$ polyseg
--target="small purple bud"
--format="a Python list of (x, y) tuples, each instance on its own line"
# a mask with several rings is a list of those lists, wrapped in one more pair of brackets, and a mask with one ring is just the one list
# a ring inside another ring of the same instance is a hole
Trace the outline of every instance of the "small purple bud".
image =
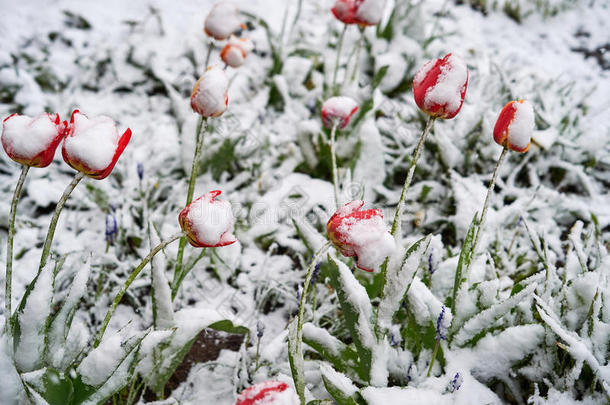
[(137, 163), (137, 174), (141, 182), (142, 178), (143, 180), (144, 172), (144, 167), (143, 163), (139, 162), (141, 163)]
[(433, 247), (430, 251), (430, 253), (428, 259), (428, 269), (430, 274), (433, 274), (435, 270), (436, 270), (433, 261), (433, 257), (434, 249)]
[(463, 382), (463, 377), (459, 374), (461, 373), (456, 373), (454, 377), (451, 382), (451, 392), (455, 392), (455, 391), (459, 390)]
[(114, 215), (109, 213), (106, 217), (105, 223), (106, 227), (105, 233), (106, 241), (111, 244), (114, 240), (116, 236), (118, 228), (117, 221)]
[(435, 339), (437, 340), (446, 339), (446, 337), (448, 330), (448, 326), (444, 323), (446, 323), (445, 319), (445, 313), (446, 309), (443, 305), (440, 313), (437, 319), (436, 328), (436, 335)]
[(258, 320), (256, 326), (257, 332), (257, 336), (259, 339), (263, 337), (265, 329), (265, 325), (263, 322), (259, 321)]

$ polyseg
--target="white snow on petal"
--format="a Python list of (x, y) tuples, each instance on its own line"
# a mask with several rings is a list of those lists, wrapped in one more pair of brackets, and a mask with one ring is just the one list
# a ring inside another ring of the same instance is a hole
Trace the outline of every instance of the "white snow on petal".
[(66, 137), (63, 147), (70, 157), (87, 165), (90, 169), (97, 170), (103, 170), (111, 164), (113, 158), (118, 145), (119, 135), (114, 121), (110, 118), (106, 116), (98, 116), (90, 119), (82, 114), (74, 114), (74, 130), (73, 135)]
[(2, 134), (2, 141), (18, 158), (32, 158), (41, 152), (45, 150), (52, 141), (58, 134), (57, 126), (46, 113), (33, 118), (23, 115), (13, 116), (4, 122)]
[(414, 87), (416, 87), (420, 86), (423, 81), (428, 73), (434, 66), (436, 62), (435, 60), (430, 60), (421, 67), (416, 74), (414, 78)]
[[(436, 84), (427, 90), (424, 100), (424, 106), (429, 109), (434, 105), (444, 105), (446, 112), (451, 114), (455, 112), (460, 108), (462, 101), (461, 92), (466, 84), (468, 75), (466, 64), (458, 57), (452, 54), (448, 59), (446, 64), (441, 67), (441, 71)], [(418, 78), (416, 75), (416, 80), (423, 80), (423, 77)]]
[[(208, 245), (215, 245), (223, 241), (228, 241), (227, 237), (231, 237), (234, 225), (234, 218), (231, 205), (228, 201), (220, 200), (211, 201), (209, 196), (197, 200), (191, 205), (187, 216), (192, 225), (192, 228), (198, 240)], [(223, 238), (224, 233), (228, 234)]]
[(239, 48), (235, 46), (231, 46), (223, 56), (223, 61), (232, 67), (238, 67), (244, 64), (245, 59), (243, 53)]
[(385, 0), (364, 0), (360, 5), (356, 13), (356, 16), (358, 20), (364, 21), (372, 25), (378, 24), (381, 20), (383, 13), (385, 4)]
[(351, 98), (346, 96), (338, 96), (336, 97), (332, 97), (328, 99), (323, 103), (322, 107), (323, 115), (327, 115), (330, 120), (337, 118), (342, 120), (350, 116), (354, 108), (358, 107), (357, 103)]
[(515, 109), (514, 117), (508, 128), (508, 141), (510, 144), (522, 149), (526, 148), (530, 142), (531, 137), (535, 126), (535, 118), (532, 104), (526, 100), (521, 103), (517, 102), (512, 103)]
[(395, 242), (380, 214), (367, 219), (360, 219), (352, 217), (345, 218), (337, 228), (337, 233), (342, 234), (346, 236), (345, 241), (348, 245), (353, 245), (358, 257), (358, 262), (359, 266), (367, 269), (377, 269), (382, 264), (386, 257), (390, 256), (394, 250), (395, 246)]
[(240, 29), (241, 24), (238, 18), (238, 11), (237, 7), (230, 3), (225, 1), (222, 1), (214, 6), (205, 20), (205, 31), (215, 38), (220, 40), (225, 39), (231, 34)]
[(213, 116), (217, 116), (223, 113), (227, 109), (226, 96), (229, 84), (229, 80), (224, 70), (214, 66), (209, 68), (202, 76), (199, 83), (199, 88), (193, 98), (192, 103), (198, 106), (204, 116), (208, 117)]

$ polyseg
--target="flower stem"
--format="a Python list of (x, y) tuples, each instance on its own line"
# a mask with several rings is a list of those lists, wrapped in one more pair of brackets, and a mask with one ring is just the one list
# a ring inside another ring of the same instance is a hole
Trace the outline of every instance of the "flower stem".
[(333, 125), (331, 130), (330, 139), (331, 156), (332, 166), (332, 175), (333, 185), (334, 191), (335, 203), (338, 209), (340, 207), (339, 192), (338, 180), (337, 171), (335, 140), (336, 131), (338, 124), (337, 122), (333, 122)]
[(472, 248), (473, 257), (476, 252), (476, 248), (479, 241), (481, 231), (485, 221), (486, 215), (489, 205), (490, 197), (493, 192), (499, 169), (501, 165), (504, 160), (508, 150), (507, 148), (503, 148), (502, 152), (498, 160), (494, 169), (487, 193), (483, 208), (482, 213), (477, 229), (474, 241)]
[(337, 51), (334, 70), (333, 75), (333, 79), (331, 88), (331, 92), (334, 96), (336, 93), (335, 91), (337, 75), (339, 66), (340, 58), (341, 51), (345, 34), (348, 27), (348, 25), (344, 23), (344, 27), (339, 37), (339, 38), (337, 46)]
[(427, 373), (427, 377), (430, 377), (433, 366), (438, 352), (440, 341), (441, 340), (436, 340), (436, 342), (432, 357), (429, 368)]
[[(307, 294), (315, 268), (317, 263), (331, 245), (331, 243), (327, 242), (316, 252), (307, 270), (305, 279), (301, 293), (297, 317), (295, 349), (296, 351), (296, 355), (300, 357), (301, 361), (299, 362), (295, 362), (295, 364), (303, 364), (302, 339), (302, 333), (304, 312)], [(304, 404), (304, 392), (298, 392), (302, 404)], [(293, 375), (300, 374), (293, 370)], [(295, 380), (295, 387), (298, 387), (298, 385)], [(305, 372), (301, 370), (302, 374)]]
[(204, 73), (208, 67), (208, 65), (212, 51), (214, 47), (214, 41), (211, 39), (210, 39), (208, 47), (208, 49), (206, 57), (204, 64)]
[(42, 253), (38, 273), (41, 272), (47, 261), (49, 255), (52, 242), (60, 214), (67, 200), (72, 192), (81, 180), (84, 178), (85, 174), (81, 172), (77, 172), (72, 181), (66, 188), (57, 204), (49, 226)]
[(152, 249), (149, 253), (135, 269), (131, 273), (129, 277), (125, 282), (115, 297), (110, 308), (108, 310), (104, 319), (100, 330), (96, 338), (93, 346), (94, 348), (98, 347), (101, 341), (109, 322), (122, 298), (129, 287), (137, 277), (141, 271), (157, 253), (171, 243), (180, 238), (185, 234), (181, 231), (180, 231), (158, 245)]
[(360, 56), (362, 44), (364, 37), (364, 27), (360, 27), (361, 34), (356, 46), (356, 61), (350, 80), (351, 83), (355, 80), (358, 70), (360, 62)]
[(415, 151), (412, 157), (406, 178), (403, 186), (398, 204), (396, 208), (391, 231), (392, 236), (396, 237), (397, 234), (400, 234), (401, 224), (401, 215), (406, 195), (409, 189), (417, 163), (427, 136), (431, 129), (435, 120), (435, 117), (430, 116), (421, 135)]
[[(207, 122), (207, 118), (204, 117), (201, 121), (199, 130), (196, 139), (196, 144), (192, 164), (186, 202), (185, 206), (188, 206), (192, 202), (199, 165)], [(172, 301), (175, 297), (180, 284), (180, 280), (183, 278), (181, 272), (182, 272), (184, 252), (187, 240), (184, 236), (180, 241), (178, 249), (174, 274), (172, 282)]]
[(11, 304), (12, 298), (12, 273), (13, 251), (13, 243), (15, 232), (15, 220), (17, 207), (25, 180), (29, 169), (28, 165), (22, 165), (22, 170), (15, 189), (11, 205), (8, 228), (7, 249), (7, 258), (5, 280), (5, 315), (6, 321), (5, 323), (7, 334), (10, 334), (10, 324), (9, 320), (12, 312)]

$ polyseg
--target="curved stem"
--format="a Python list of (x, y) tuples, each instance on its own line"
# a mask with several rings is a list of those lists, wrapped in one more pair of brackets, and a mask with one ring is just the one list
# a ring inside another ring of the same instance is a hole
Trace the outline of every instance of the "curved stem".
[(337, 171), (335, 143), (335, 139), (336, 131), (338, 124), (337, 122), (333, 122), (333, 125), (331, 130), (330, 139), (331, 156), (332, 168), (332, 175), (333, 185), (334, 191), (335, 203), (338, 209), (340, 207), (339, 192), (338, 180)]
[(403, 186), (398, 204), (395, 213), (391, 230), (391, 234), (395, 237), (400, 233), (401, 215), (406, 195), (409, 189), (419, 157), (425, 143), (426, 138), (432, 127), (435, 119), (435, 117), (430, 116), (421, 135), (415, 151), (412, 157), (406, 178)]
[[(193, 158), (185, 207), (188, 206), (192, 201), (197, 177), (198, 173), (199, 165), (207, 122), (207, 118), (205, 116), (201, 121), (200, 127), (197, 135), (194, 155)], [(172, 300), (174, 299), (180, 284), (183, 263), (184, 251), (186, 244), (186, 238), (181, 238), (179, 246), (176, 261), (174, 276), (172, 282)]]
[(339, 37), (338, 43), (337, 46), (337, 51), (334, 70), (332, 84), (331, 88), (331, 92), (334, 96), (336, 94), (335, 91), (336, 82), (339, 65), (341, 51), (345, 34), (346, 31), (349, 25), (345, 24), (344, 23), (344, 27)]
[[(305, 279), (299, 302), (299, 307), (297, 317), (295, 349), (296, 350), (296, 354), (302, 360), (294, 364), (303, 364), (302, 339), (302, 333), (304, 312), (307, 294), (315, 268), (317, 263), (331, 245), (331, 242), (327, 242), (316, 252), (307, 270)], [(304, 404), (304, 392), (298, 392), (302, 404)], [(298, 374), (295, 370), (292, 375)], [(298, 387), (298, 385), (295, 380), (295, 387)]]
[(13, 251), (13, 243), (15, 232), (15, 220), (17, 207), (21, 194), (23, 186), (30, 166), (22, 165), (21, 173), (17, 183), (15, 189), (11, 205), (8, 228), (6, 268), (5, 281), (5, 316), (6, 320), (5, 324), (6, 330), (9, 333), (10, 325), (9, 321), (12, 311), (11, 303), (12, 299), (12, 273)]
[(115, 297), (110, 308), (108, 310), (104, 319), (100, 330), (95, 340), (93, 347), (95, 348), (99, 346), (109, 322), (122, 298), (129, 287), (137, 277), (141, 271), (157, 253), (171, 243), (180, 238), (185, 234), (181, 231), (180, 231), (158, 245), (152, 249), (149, 253), (135, 269), (131, 273), (129, 277), (125, 282)]
[(474, 242), (472, 248), (472, 254), (474, 255), (476, 252), (476, 248), (479, 241), (481, 231), (485, 221), (486, 215), (489, 205), (490, 197), (493, 192), (499, 169), (506, 156), (508, 150), (505, 146), (502, 151), (494, 169), (485, 200), (480, 220), (477, 229)]
[(77, 172), (74, 177), (71, 183), (67, 186), (58, 202), (49, 226), (42, 253), (38, 273), (39, 273), (45, 265), (49, 255), (52, 242), (60, 214), (67, 200), (72, 192), (81, 180), (84, 178), (85, 174), (81, 172)]

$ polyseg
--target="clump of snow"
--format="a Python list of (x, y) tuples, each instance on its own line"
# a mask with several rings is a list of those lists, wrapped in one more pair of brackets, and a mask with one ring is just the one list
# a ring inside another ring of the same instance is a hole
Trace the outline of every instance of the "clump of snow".
[(188, 206), (180, 215), (185, 220), (182, 224), (184, 229), (194, 242), (205, 247), (209, 247), (227, 245), (236, 242), (236, 237), (232, 234), (235, 220), (233, 214), (231, 205), (228, 201), (220, 200), (216, 200), (215, 197), (220, 194), (220, 191), (212, 191), (200, 197)]
[(221, 1), (214, 6), (206, 18), (204, 25), (204, 29), (207, 34), (218, 40), (223, 40), (229, 37), (229, 35), (237, 31), (242, 27), (238, 17), (238, 10), (236, 6), (226, 1)]
[(384, 92), (388, 92), (396, 88), (404, 79), (408, 66), (404, 56), (397, 52), (389, 52), (375, 57), (375, 67), (378, 72), (382, 67), (387, 66), (387, 70), (385, 75), (379, 85), (379, 88)]
[(206, 117), (216, 117), (221, 115), (226, 111), (228, 104), (228, 92), (229, 80), (224, 70), (214, 66), (210, 66), (197, 82), (194, 87), (191, 96), (191, 106), (194, 111)]
[(535, 124), (534, 110), (532, 104), (526, 100), (520, 100), (522, 101), (512, 103), (512, 105), (515, 110), (513, 119), (508, 128), (508, 139), (509, 145), (514, 146), (519, 150), (528, 149)]
[(335, 370), (330, 366), (324, 363), (320, 363), (320, 370), (323, 377), (335, 388), (341, 391), (341, 393), (347, 397), (350, 397), (356, 393), (358, 389), (346, 375)]
[(122, 346), (122, 339), (120, 334), (116, 333), (104, 339), (98, 347), (89, 352), (87, 356), (81, 362), (77, 370), (82, 377), (83, 382), (92, 386), (98, 386), (104, 383), (108, 378), (120, 364), (126, 355), (124, 348)]
[(24, 393), (23, 387), (20, 378), (10, 354), (10, 351), (6, 335), (2, 334), (0, 337), (0, 403), (5, 404), (18, 404)]
[(356, 15), (357, 20), (365, 22), (369, 25), (375, 25), (380, 22), (384, 12), (385, 0), (363, 0), (360, 4), (357, 10)]
[(329, 128), (336, 124), (339, 125), (339, 128), (343, 128), (347, 126), (352, 116), (358, 109), (358, 105), (352, 98), (345, 96), (338, 96), (336, 97), (331, 97), (324, 102), (322, 106), (322, 117), (324, 125)]
[(47, 149), (62, 129), (51, 119), (55, 117), (45, 113), (34, 118), (24, 115), (15, 115), (10, 117), (4, 121), (1, 139), (4, 147), (9, 155), (22, 159), (30, 159)]
[[(435, 105), (443, 105), (446, 113), (453, 114), (459, 110), (462, 104), (463, 99), (462, 95), (468, 79), (468, 71), (466, 65), (462, 59), (452, 54), (451, 54), (445, 63), (440, 66), (441, 73), (438, 77), (435, 85), (427, 89), (424, 101), (424, 105), (426, 109), (430, 109)], [(417, 82), (421, 82), (426, 75), (421, 76), (419, 72), (415, 79)], [(427, 71), (432, 67), (427, 64), (422, 69)]]
[(65, 138), (63, 146), (63, 151), (71, 159), (82, 163), (90, 169), (97, 171), (105, 169), (111, 164), (117, 148), (119, 140), (119, 135), (114, 121), (110, 118), (106, 116), (98, 116), (90, 119), (84, 115), (76, 112), (73, 116), (74, 120), (71, 126), (70, 134)]

